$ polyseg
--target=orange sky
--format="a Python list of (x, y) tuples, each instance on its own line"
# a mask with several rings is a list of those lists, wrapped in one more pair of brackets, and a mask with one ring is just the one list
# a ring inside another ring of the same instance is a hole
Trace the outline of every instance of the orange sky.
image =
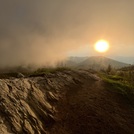
[(100, 39), (104, 39), (110, 42), (110, 48), (106, 55), (134, 56), (133, 52), (134, 48), (134, 0), (53, 0), (49, 1), (41, 0), (26, 0), (20, 1), (16, 0), (8, 1), (10, 0), (5, 0), (0, 2), (0, 58), (1, 64), (6, 65), (29, 64), (33, 63), (38, 64), (46, 64), (50, 62), (55, 62), (66, 57), (71, 54), (82, 55), (97, 55), (98, 53), (94, 51), (93, 46), (96, 41)]

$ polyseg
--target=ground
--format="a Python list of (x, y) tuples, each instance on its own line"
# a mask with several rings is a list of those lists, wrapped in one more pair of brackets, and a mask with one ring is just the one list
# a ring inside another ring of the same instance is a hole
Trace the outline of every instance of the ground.
[(88, 70), (80, 70), (76, 71), (68, 70), (63, 70), (56, 72), (50, 73), (39, 76), (33, 77), (16, 78), (0, 79), (0, 101), (1, 99), (0, 108), (0, 133), (3, 134), (53, 134), (134, 134), (134, 105), (127, 99), (121, 94), (114, 89), (114, 87), (110, 88), (94, 71)]
[(123, 96), (117, 93), (116, 93), (113, 88), (113, 91), (108, 89), (107, 85), (99, 78), (93, 79), (94, 80), (83, 78), (81, 76), (80, 81), (77, 85), (69, 87), (64, 97), (60, 103), (58, 107), (58, 111), (59, 111), (57, 116), (59, 120), (54, 126), (52, 130), (51, 131), (52, 134), (59, 134), (57, 133), (64, 134), (116, 134), (133, 134), (134, 132), (134, 109), (133, 107), (128, 101), (124, 100)]

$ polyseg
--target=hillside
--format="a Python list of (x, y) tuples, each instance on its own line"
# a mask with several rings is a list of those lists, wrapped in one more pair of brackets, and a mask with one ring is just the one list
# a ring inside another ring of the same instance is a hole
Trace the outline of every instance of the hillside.
[(92, 56), (94, 57), (89, 57), (89, 58), (82, 62), (77, 65), (78, 68), (87, 69), (91, 68), (97, 70), (104, 69), (108, 67), (108, 65), (110, 65), (114, 68), (120, 68), (126, 66), (128, 66), (128, 64), (117, 61), (112, 59), (100, 56)]
[(100, 56), (93, 56), (91, 57), (71, 57), (64, 61), (63, 60), (62, 66), (70, 67), (80, 69), (93, 69), (95, 70), (106, 69), (108, 66), (109, 65), (113, 66), (111, 67), (116, 69), (121, 68), (127, 66), (129, 66), (129, 64), (114, 60), (106, 57)]
[(89, 58), (87, 57), (70, 57), (68, 58), (60, 64), (67, 67), (72, 67), (76, 68), (78, 65), (79, 64), (86, 60), (87, 59)]
[(69, 57), (69, 59), (68, 60), (76, 63), (80, 63), (86, 60), (87, 59), (89, 58), (87, 57)]
[(58, 70), (51, 72), (45, 73), (41, 75), (32, 75), (28, 77), (17, 78), (13, 77), (8, 78), (0, 79), (0, 134), (134, 134), (134, 104), (123, 94), (117, 91), (115, 86), (110, 86), (100, 77), (93, 71), (87, 70), (71, 70), (65, 69), (63, 70)]

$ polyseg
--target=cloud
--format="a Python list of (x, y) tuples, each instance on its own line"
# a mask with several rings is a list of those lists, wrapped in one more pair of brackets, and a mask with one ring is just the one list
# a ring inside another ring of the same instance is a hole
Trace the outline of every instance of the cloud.
[(68, 52), (76, 48), (88, 43), (91, 45), (97, 40), (101, 38), (105, 38), (109, 40), (113, 44), (133, 44), (134, 42), (133, 36), (134, 32), (134, 20), (133, 16), (134, 12), (133, 6), (134, 2), (130, 0), (129, 2), (125, 0), (120, 1), (120, 0), (113, 1), (101, 0), (67, 0), (49, 0), (51, 1), (43, 0), (25, 0), (21, 1), (15, 0), (10, 1), (8, 0), (2, 0), (0, 3), (0, 66), (10, 66), (34, 64), (40, 65), (53, 64), (58, 61), (65, 58)]

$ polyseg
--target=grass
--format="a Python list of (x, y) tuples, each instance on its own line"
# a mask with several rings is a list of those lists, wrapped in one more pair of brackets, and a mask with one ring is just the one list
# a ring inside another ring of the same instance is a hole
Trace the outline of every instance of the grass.
[(99, 74), (100, 76), (103, 80), (108, 86), (109, 89), (112, 90), (116, 91), (117, 93), (121, 94), (126, 97), (126, 98), (132, 102), (134, 102), (134, 86), (133, 86), (128, 82), (126, 83), (122, 80), (124, 80), (124, 78), (116, 75), (100, 74)]
[(30, 74), (29, 76), (31, 77), (42, 76), (45, 74), (48, 74), (53, 73), (53, 74), (57, 72), (62, 72), (66, 70), (72, 70), (70, 68), (64, 67), (58, 67), (56, 68), (42, 68), (38, 69)]
[(50, 68), (40, 68), (34, 71), (23, 71), (22, 69), (22, 72), (17, 70), (16, 71), (14, 70), (7, 73), (0, 73), (0, 79), (16, 78), (20, 78), (21, 76), (21, 74), (25, 76), (23, 77), (32, 77), (45, 76), (43, 75), (48, 74), (53, 73), (53, 74), (57, 72), (62, 72), (66, 70), (71, 70), (71, 68), (64, 67), (60, 67), (54, 68), (48, 67)]

